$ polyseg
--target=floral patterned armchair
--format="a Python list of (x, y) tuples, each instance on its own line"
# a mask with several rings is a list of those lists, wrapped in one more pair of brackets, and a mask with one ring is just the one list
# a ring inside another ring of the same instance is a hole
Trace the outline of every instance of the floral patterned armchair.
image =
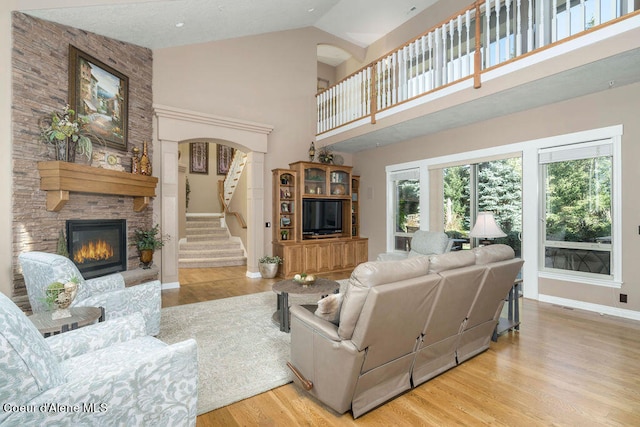
[(68, 258), (55, 254), (34, 251), (20, 254), (19, 259), (23, 272), (29, 300), (34, 313), (45, 311), (49, 309), (43, 300), (47, 286), (55, 281), (67, 281), (74, 277), (80, 279), (77, 295), (71, 306), (86, 307), (91, 306), (104, 307), (106, 320), (138, 312), (142, 314), (145, 320), (147, 334), (154, 336), (159, 333), (160, 323), (161, 295), (161, 286), (159, 281), (153, 281), (143, 284), (130, 287), (126, 287), (122, 275), (118, 273), (87, 280), (83, 279), (81, 274), (74, 263)]
[(50, 337), (45, 340), (27, 316), (8, 298), (0, 292), (0, 370), (2, 377), (0, 384), (0, 425), (25, 426), (63, 425), (68, 426), (88, 425), (93, 426), (196, 426), (197, 396), (197, 346), (193, 338), (170, 346), (146, 334), (143, 317), (138, 313)]

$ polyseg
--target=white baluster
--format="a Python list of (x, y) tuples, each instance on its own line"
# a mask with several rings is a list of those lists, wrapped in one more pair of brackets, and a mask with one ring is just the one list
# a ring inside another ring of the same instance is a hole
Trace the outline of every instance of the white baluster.
[(533, 2), (529, 0), (528, 4), (527, 33), (527, 52), (532, 51), (534, 47), (533, 22)]
[(376, 89), (377, 94), (376, 99), (377, 110), (381, 109), (382, 102), (381, 83), (382, 82), (380, 82), (382, 78), (381, 71), (382, 68), (381, 61), (380, 61), (376, 63)]
[(496, 39), (495, 48), (495, 64), (499, 64), (501, 61), (500, 37), (501, 32), (500, 29), (500, 11), (501, 7), (500, 4), (500, 0), (495, 0), (496, 22), (495, 28), (496, 36), (495, 41)]
[(397, 56), (395, 51), (389, 56), (390, 70), (390, 95), (389, 104), (394, 106), (397, 102), (397, 61)]
[(515, 40), (516, 44), (516, 57), (520, 56), (522, 53), (522, 43), (521, 12), (522, 14), (521, 5), (521, 0), (517, 0), (516, 11), (516, 36)]
[(416, 79), (417, 75), (417, 55), (415, 42), (408, 46), (409, 50), (409, 54), (411, 59), (411, 64), (410, 73), (411, 83), (412, 97), (417, 95), (417, 83)]
[(467, 76), (471, 74), (471, 57), (470, 34), (471, 28), (470, 24), (471, 20), (470, 16), (471, 14), (470, 10), (467, 10), (465, 14), (466, 38), (466, 51), (464, 63), (465, 65), (464, 76)]
[(491, 0), (486, 0), (486, 8), (485, 12), (486, 22), (485, 30), (486, 34), (486, 42), (484, 48), (484, 60), (485, 58), (484, 68), (487, 68), (491, 66), (490, 50), (491, 38), (491, 31), (490, 20), (492, 12), (491, 5)]
[(450, 20), (448, 25), (449, 39), (449, 47), (450, 53), (448, 63), (448, 82), (451, 82), (455, 80), (454, 63), (454, 35), (453, 20)]
[[(553, 0), (552, 8), (551, 21), (551, 41), (554, 42), (558, 40), (557, 27), (557, 0)], [(569, 1), (571, 0), (566, 0)]]
[(511, 23), (510, 12), (511, 0), (505, 0), (506, 14), (506, 49), (505, 56), (506, 60), (510, 59), (512, 55), (511, 50)]
[[(545, 3), (543, 0), (539, 5), (539, 20), (538, 24), (539, 42), (537, 48), (543, 47), (545, 44), (545, 30), (546, 28), (545, 11), (544, 9)], [(571, 1), (566, 1), (568, 5)]]
[[(586, 22), (586, 16), (585, 5), (584, 0), (580, 0), (580, 8), (579, 15), (580, 19), (581, 27), (578, 31), (582, 31), (586, 29), (587, 29)], [(596, 1), (597, 4), (600, 1)]]
[(427, 36), (428, 58), (429, 59), (428, 63), (429, 69), (428, 71), (427, 90), (434, 90), (434, 78), (433, 49), (433, 32), (429, 32)]
[(441, 27), (441, 46), (442, 76), (442, 81), (441, 85), (448, 83), (447, 64), (447, 37), (446, 24)]
[(425, 93), (427, 90), (427, 83), (426, 79), (427, 73), (427, 44), (426, 37), (427, 36), (423, 35), (420, 40), (420, 47), (421, 53), (420, 60), (421, 64), (420, 83), (420, 89), (421, 93)]

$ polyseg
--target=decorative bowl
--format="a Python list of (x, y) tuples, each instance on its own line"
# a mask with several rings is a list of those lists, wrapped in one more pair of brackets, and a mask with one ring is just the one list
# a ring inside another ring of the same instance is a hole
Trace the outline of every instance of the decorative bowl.
[(296, 274), (293, 279), (294, 281), (295, 282), (305, 287), (313, 284), (316, 280), (314, 276), (310, 274), (303, 273), (301, 274)]

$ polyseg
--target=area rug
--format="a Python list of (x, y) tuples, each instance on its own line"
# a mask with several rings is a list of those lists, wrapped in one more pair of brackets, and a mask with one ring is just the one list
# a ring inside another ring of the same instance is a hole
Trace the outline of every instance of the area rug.
[[(290, 334), (279, 331), (279, 327), (271, 320), (276, 307), (276, 294), (271, 291), (248, 295), (166, 308), (162, 309), (159, 339), (169, 344), (192, 338), (197, 340), (199, 377), (198, 388), (198, 415), (264, 392), (293, 381), (285, 363), (289, 360)], [(290, 295), (290, 303), (307, 303), (314, 302), (319, 298), (307, 295), (304, 300), (294, 295)]]

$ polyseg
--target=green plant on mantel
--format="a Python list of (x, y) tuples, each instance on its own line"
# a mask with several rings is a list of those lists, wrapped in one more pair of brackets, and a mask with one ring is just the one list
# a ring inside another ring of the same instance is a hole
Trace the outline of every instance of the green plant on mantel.
[(136, 229), (134, 232), (134, 236), (130, 244), (136, 246), (140, 250), (156, 250), (162, 248), (169, 239), (169, 235), (159, 235), (159, 224), (156, 224), (154, 227), (145, 229)]
[[(41, 134), (41, 138), (45, 143), (53, 145), (58, 152), (69, 144), (71, 150), (87, 157), (88, 160), (91, 160), (93, 148), (92, 142), (89, 136), (95, 136), (90, 133), (88, 129), (88, 119), (79, 117), (75, 118), (75, 111), (67, 104), (62, 112), (54, 111), (49, 115), (45, 116), (40, 122)], [(71, 161), (68, 157), (65, 161)]]

